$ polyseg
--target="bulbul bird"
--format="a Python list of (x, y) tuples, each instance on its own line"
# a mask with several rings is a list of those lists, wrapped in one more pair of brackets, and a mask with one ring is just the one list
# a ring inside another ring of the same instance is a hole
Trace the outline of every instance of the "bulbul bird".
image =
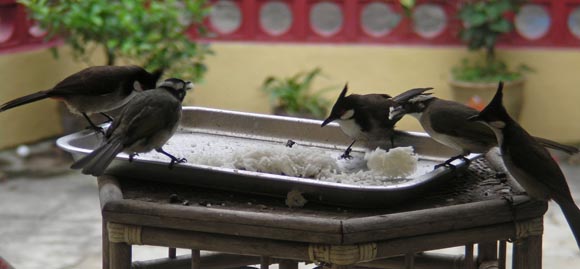
[[(348, 84), (346, 84), (340, 94), (333, 107), (329, 116), (325, 119), (321, 125), (322, 128), (329, 123), (337, 120), (341, 129), (353, 141), (339, 158), (351, 158), (350, 153), (352, 147), (356, 141), (363, 141), (366, 147), (372, 149), (379, 147), (383, 147), (390, 143), (391, 148), (394, 144), (394, 126), (402, 117), (390, 119), (388, 117), (391, 106), (397, 104), (396, 100), (399, 98), (407, 98), (402, 94), (393, 98), (386, 94), (364, 94), (366, 95), (352, 94), (346, 96), (348, 89)], [(414, 89), (407, 91), (413, 93), (419, 89)]]
[(88, 115), (95, 113), (99, 113), (106, 117), (109, 121), (113, 119), (110, 116), (104, 113), (118, 108), (124, 105), (133, 97), (134, 92), (136, 86), (142, 90), (151, 89), (155, 88), (158, 80), (162, 74), (161, 70), (150, 73), (138, 66), (132, 65), (128, 66), (95, 66), (84, 69), (67, 77), (50, 89), (42, 91), (21, 97), (8, 102), (0, 106), (0, 112), (43, 99), (50, 98), (63, 101), (72, 113), (84, 116), (94, 130), (102, 130), (89, 119)]
[[(444, 166), (451, 166), (452, 161), (460, 158), (468, 162), (470, 160), (464, 157), (472, 153), (485, 153), (498, 144), (493, 131), (482, 123), (466, 120), (471, 116), (477, 115), (479, 112), (472, 108), (457, 102), (436, 98), (429, 93), (425, 93), (425, 91), (415, 91), (410, 94), (405, 94), (405, 98), (398, 98), (399, 105), (393, 105), (389, 114), (389, 118), (399, 118), (406, 114), (412, 115), (419, 121), (425, 131), (436, 141), (460, 152), (460, 154), (435, 167)], [(578, 148), (561, 144), (544, 138), (535, 138), (544, 146), (563, 151), (572, 154), (578, 152)]]
[(163, 150), (162, 146), (169, 140), (176, 130), (180, 122), (182, 108), (181, 103), (186, 95), (186, 91), (193, 87), (192, 82), (171, 78), (164, 81), (155, 89), (138, 93), (127, 104), (118, 117), (107, 130), (104, 143), (89, 154), (76, 162), (70, 167), (74, 169), (83, 169), (82, 173), (97, 176), (101, 176), (118, 153), (124, 152), (130, 155), (130, 161), (139, 153), (143, 153), (154, 150), (167, 156), (172, 160), (169, 165), (170, 169), (177, 163), (186, 162), (183, 158), (177, 158)]
[(575, 203), (563, 174), (558, 165), (553, 159), (547, 150), (532, 136), (510, 117), (502, 103), (503, 90), (503, 83), (500, 82), (496, 94), (490, 103), (478, 114), (472, 116), (467, 120), (483, 122), (494, 132), (501, 150), (502, 159), (508, 171), (526, 191), (530, 197), (539, 200), (546, 201), (552, 199), (560, 206), (580, 249), (580, 210)]

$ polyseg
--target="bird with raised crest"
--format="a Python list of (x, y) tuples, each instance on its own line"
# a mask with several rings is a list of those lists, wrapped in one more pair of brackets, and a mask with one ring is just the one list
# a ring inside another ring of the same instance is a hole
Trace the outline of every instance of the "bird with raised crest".
[(174, 78), (163, 81), (156, 89), (141, 92), (129, 101), (120, 114), (106, 131), (104, 143), (84, 157), (74, 163), (70, 168), (77, 169), (82, 169), (82, 173), (97, 176), (102, 175), (118, 153), (123, 152), (129, 154), (129, 162), (139, 153), (143, 153), (154, 150), (169, 157), (171, 161), (168, 168), (172, 168), (175, 164), (185, 162), (184, 158), (177, 158), (163, 150), (163, 146), (172, 136), (178, 127), (182, 111), (182, 103), (187, 91), (194, 86), (191, 82)]
[(559, 205), (573, 233), (577, 243), (580, 249), (580, 211), (572, 196), (564, 175), (559, 166), (546, 149), (532, 136), (514, 120), (510, 117), (502, 103), (503, 95), (503, 83), (500, 81), (496, 94), (488, 105), (479, 113), (468, 118), (469, 121), (485, 123), (495, 135), (501, 151), (502, 159), (508, 171), (524, 189), (530, 197), (538, 200), (545, 201), (552, 199)]
[[(498, 144), (493, 131), (482, 123), (466, 120), (472, 116), (477, 115), (479, 111), (457, 102), (438, 98), (429, 93), (425, 91), (415, 91), (411, 94), (406, 94), (404, 98), (398, 98), (398, 105), (393, 105), (389, 114), (389, 118), (399, 118), (406, 114), (408, 114), (416, 118), (424, 129), (434, 140), (459, 152), (459, 154), (449, 159), (436, 167), (443, 166), (451, 166), (452, 161), (460, 158), (469, 163), (469, 159), (464, 156), (474, 153), (485, 153)], [(536, 137), (535, 139), (544, 146), (565, 152), (571, 154), (578, 152), (578, 148), (542, 138)]]
[(417, 91), (425, 90), (423, 88), (410, 90), (393, 98), (387, 94), (351, 94), (347, 96), (348, 84), (346, 84), (341, 92), (334, 105), (329, 116), (321, 123), (322, 128), (333, 121), (337, 121), (341, 129), (347, 136), (353, 140), (340, 158), (351, 158), (350, 153), (355, 142), (360, 141), (364, 143), (365, 147), (372, 149), (379, 147), (389, 148), (394, 146), (394, 129), (395, 125), (402, 117), (390, 119), (388, 117), (391, 106), (396, 105), (398, 98), (407, 99), (406, 94), (413, 94)]

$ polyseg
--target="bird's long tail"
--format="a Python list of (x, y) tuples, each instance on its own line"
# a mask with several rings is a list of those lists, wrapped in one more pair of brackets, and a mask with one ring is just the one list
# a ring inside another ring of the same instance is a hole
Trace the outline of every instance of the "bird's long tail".
[(429, 95), (432, 93), (426, 93), (424, 92), (430, 90), (434, 89), (431, 87), (426, 87), (428, 88), (416, 88), (408, 90), (394, 97), (393, 98), (394, 101), (399, 102), (406, 102), (410, 99), (417, 96), (422, 94)]
[(35, 93), (18, 98), (8, 102), (0, 106), (0, 112), (2, 112), (9, 109), (23, 105), (40, 100), (47, 98), (48, 96), (45, 91), (41, 91), (36, 93)]
[(108, 140), (107, 143), (94, 150), (88, 155), (82, 158), (76, 162), (71, 165), (72, 169), (82, 169), (82, 173), (95, 176), (99, 176), (103, 174), (105, 170), (113, 160), (117, 154), (123, 150), (123, 147), (121, 139), (117, 137), (115, 137)]
[(566, 219), (575, 238), (577, 244), (580, 250), (580, 210), (571, 197), (569, 198), (559, 199), (555, 198), (555, 200), (561, 208)]
[(557, 150), (562, 151), (568, 154), (575, 154), (579, 152), (580, 152), (580, 150), (576, 147), (568, 145), (566, 145), (547, 139), (539, 137), (534, 137), (542, 146), (553, 149)]

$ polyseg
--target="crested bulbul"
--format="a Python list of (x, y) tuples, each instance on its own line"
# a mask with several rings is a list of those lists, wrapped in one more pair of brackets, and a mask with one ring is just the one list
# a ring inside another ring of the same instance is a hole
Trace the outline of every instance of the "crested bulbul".
[(502, 155), (502, 159), (508, 171), (521, 186), (525, 189), (529, 196), (535, 199), (545, 201), (552, 199), (560, 206), (580, 249), (580, 210), (575, 203), (563, 174), (558, 165), (544, 147), (515, 121), (510, 117), (502, 103), (503, 89), (503, 83), (500, 82), (496, 94), (490, 103), (479, 113), (470, 117), (469, 121), (477, 121), (485, 123), (495, 133)]
[(185, 162), (187, 160), (177, 158), (163, 150), (162, 146), (169, 140), (176, 130), (180, 122), (182, 108), (181, 104), (186, 94), (186, 90), (192, 89), (193, 83), (179, 79), (172, 78), (164, 81), (155, 89), (138, 93), (126, 105), (118, 117), (107, 130), (104, 143), (99, 147), (86, 156), (74, 163), (70, 168), (77, 169), (83, 169), (82, 173), (97, 176), (101, 175), (119, 152), (124, 152), (130, 155), (130, 162), (139, 153), (143, 153), (154, 150), (171, 158), (170, 169), (177, 163)]
[[(351, 158), (350, 154), (351, 148), (356, 141), (363, 141), (366, 147), (372, 149), (380, 146), (383, 147), (390, 143), (390, 147), (394, 147), (394, 126), (402, 117), (390, 119), (388, 117), (391, 106), (397, 104), (397, 98), (407, 98), (402, 94), (393, 98), (387, 94), (363, 94), (365, 95), (354, 94), (346, 95), (348, 90), (348, 84), (346, 84), (340, 94), (333, 107), (329, 116), (325, 119), (321, 125), (322, 128), (329, 123), (337, 120), (341, 129), (353, 141), (345, 151), (341, 158)], [(414, 93), (417, 89), (407, 91)]]
[(152, 89), (156, 87), (157, 80), (161, 77), (162, 71), (157, 71), (150, 73), (138, 66), (132, 65), (128, 66), (94, 66), (84, 69), (65, 78), (50, 89), (42, 91), (21, 97), (8, 102), (0, 106), (0, 112), (16, 107), (47, 98), (50, 98), (63, 101), (72, 113), (84, 116), (94, 130), (101, 130), (90, 119), (88, 115), (95, 113), (99, 113), (111, 120), (113, 119), (104, 113), (120, 107), (127, 103), (133, 96), (134, 91), (137, 85), (141, 90)]
[[(493, 131), (482, 123), (466, 120), (471, 116), (477, 115), (479, 112), (472, 108), (457, 102), (437, 98), (428, 93), (416, 91), (412, 94), (408, 94), (403, 98), (398, 99), (399, 105), (393, 106), (388, 117), (395, 118), (399, 118), (404, 114), (408, 114), (414, 116), (420, 123), (425, 131), (436, 141), (460, 152), (460, 155), (453, 157), (441, 165), (450, 165), (451, 161), (461, 158), (468, 162), (470, 161), (464, 157), (472, 153), (486, 153), (493, 147), (498, 145)], [(578, 148), (561, 144), (544, 138), (535, 138), (544, 146), (563, 151), (571, 154), (578, 152)]]

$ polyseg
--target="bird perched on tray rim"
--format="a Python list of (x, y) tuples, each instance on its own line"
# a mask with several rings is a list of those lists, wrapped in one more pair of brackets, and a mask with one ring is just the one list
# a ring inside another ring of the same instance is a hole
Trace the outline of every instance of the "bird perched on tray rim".
[[(420, 123), (423, 128), (434, 140), (455, 150), (459, 151), (459, 155), (453, 157), (440, 165), (446, 165), (451, 166), (451, 162), (456, 159), (461, 158), (468, 162), (470, 160), (464, 157), (472, 153), (486, 153), (492, 148), (498, 145), (496, 138), (492, 130), (480, 122), (469, 121), (468, 118), (472, 116), (477, 115), (479, 111), (457, 102), (438, 98), (426, 92), (428, 89), (422, 90), (412, 90), (412, 93), (405, 94), (405, 98), (397, 98), (398, 105), (393, 105), (389, 114), (389, 118), (401, 118), (404, 114), (408, 114), (416, 118)], [(578, 153), (578, 148), (562, 144), (545, 138), (535, 137), (536, 140), (544, 146), (565, 152), (571, 154)]]
[(170, 169), (177, 163), (186, 162), (183, 158), (177, 158), (163, 150), (163, 146), (175, 132), (179, 124), (182, 108), (181, 103), (186, 95), (186, 91), (194, 87), (191, 82), (174, 78), (163, 81), (157, 88), (139, 93), (125, 106), (120, 115), (107, 130), (104, 143), (89, 154), (73, 164), (70, 168), (77, 169), (82, 169), (82, 173), (98, 176), (104, 173), (106, 169), (118, 153), (123, 152), (130, 154), (130, 162), (139, 153), (143, 153), (154, 150), (167, 156), (172, 160), (169, 165)]
[[(322, 122), (321, 127), (325, 126), (331, 122), (337, 121), (342, 131), (353, 141), (341, 156), (341, 158), (351, 158), (350, 153), (352, 147), (356, 141), (360, 141), (364, 143), (367, 148), (372, 149), (379, 147), (394, 147), (394, 129), (395, 125), (402, 117), (390, 119), (388, 117), (391, 106), (396, 105), (398, 98), (406, 98), (406, 95), (402, 94), (393, 98), (387, 94), (351, 94), (347, 96), (348, 84), (345, 84), (331, 111), (330, 115)], [(414, 89), (406, 92), (407, 94), (416, 92), (419, 89)]]

